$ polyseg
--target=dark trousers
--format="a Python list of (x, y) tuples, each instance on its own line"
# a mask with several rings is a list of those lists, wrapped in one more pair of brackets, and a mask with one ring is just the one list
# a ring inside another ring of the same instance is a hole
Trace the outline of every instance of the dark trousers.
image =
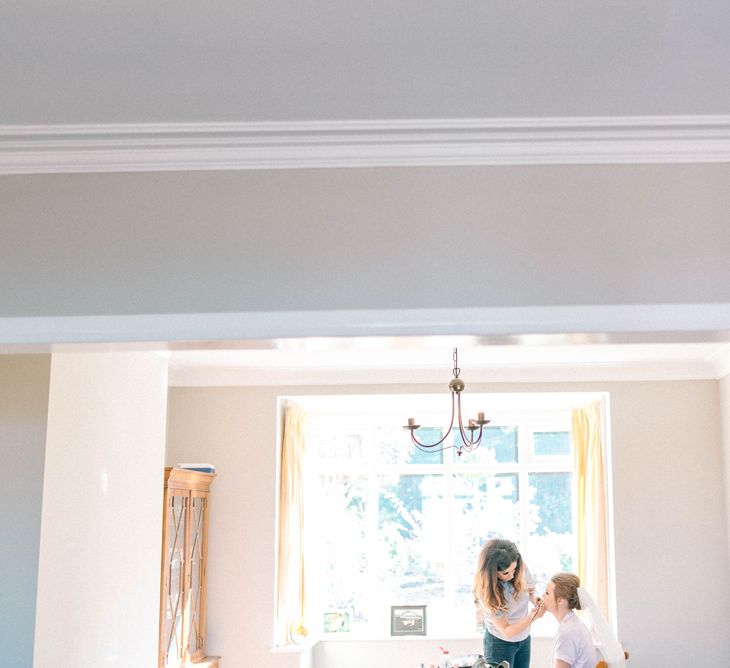
[(510, 668), (529, 668), (531, 649), (531, 639), (529, 636), (524, 640), (516, 642), (511, 642), (500, 639), (494, 636), (487, 629), (484, 636), (484, 656), (487, 662), (496, 664), (504, 660), (508, 660)]

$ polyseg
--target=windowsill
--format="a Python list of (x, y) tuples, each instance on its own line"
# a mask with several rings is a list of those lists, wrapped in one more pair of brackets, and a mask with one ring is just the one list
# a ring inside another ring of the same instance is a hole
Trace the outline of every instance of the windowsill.
[[(348, 633), (332, 634), (320, 636), (308, 642), (306, 646), (310, 647), (319, 642), (385, 642), (424, 641), (430, 642), (439, 641), (473, 641), (481, 643), (483, 638), (482, 634), (457, 634), (451, 633), (439, 635), (435, 634), (421, 635), (394, 636), (362, 635)], [(532, 632), (531, 637), (535, 639), (554, 639), (554, 633), (548, 632)], [(291, 645), (292, 649), (280, 648), (275, 648), (271, 651), (300, 651), (303, 646)]]
[(412, 641), (427, 641), (432, 642), (436, 640), (440, 641), (447, 640), (481, 640), (481, 636), (473, 635), (443, 634), (441, 635), (432, 634), (426, 635), (382, 636), (372, 635), (356, 635), (343, 633), (324, 636), (319, 638), (319, 642), (368, 642), (372, 641), (377, 642), (391, 641), (395, 642)]
[[(482, 643), (482, 633), (461, 634), (455, 633), (419, 635), (393, 636), (384, 636), (369, 634), (342, 633), (322, 635), (316, 637), (310, 636), (300, 643), (292, 643), (288, 645), (270, 648), (270, 652), (274, 654), (299, 654), (311, 650), (313, 646), (320, 642), (343, 642), (347, 643), (368, 642), (420, 642), (424, 641), (432, 643), (436, 641), (446, 644), (451, 641), (472, 641)], [(554, 638), (554, 631), (550, 629), (532, 630), (531, 638), (541, 640)]]
[[(474, 644), (474, 652), (481, 652), (482, 640), (481, 635), (459, 635), (451, 634), (447, 636), (428, 635), (424, 636), (389, 636), (385, 637), (367, 636), (354, 636), (350, 634), (338, 635), (308, 639), (300, 644), (292, 644), (285, 646), (271, 648), (270, 653), (275, 654), (291, 654), (300, 656), (305, 661), (311, 661), (312, 651), (315, 645), (319, 643), (325, 644), (330, 643), (381, 643), (381, 647), (388, 644), (400, 644), (404, 642), (419, 643), (425, 641), (431, 645), (435, 643), (449, 647), (455, 643), (467, 641)], [(539, 645), (554, 638), (554, 634), (541, 634), (533, 633), (532, 637)]]
[(321, 640), (321, 638), (308, 638), (299, 643), (291, 643), (287, 645), (274, 647), (270, 648), (270, 653), (277, 654), (284, 654), (288, 653), (299, 654), (309, 651), (315, 644)]
[[(392, 636), (362, 635), (351, 633), (333, 633), (306, 640), (302, 645), (289, 645), (272, 649), (272, 652), (297, 652), (312, 646), (319, 642), (384, 642), (388, 641), (401, 642), (408, 640), (433, 642), (436, 640), (440, 641), (459, 640), (473, 640), (481, 642), (483, 635), (479, 633), (445, 633), (441, 635), (430, 633), (424, 636)], [(544, 632), (534, 631), (530, 634), (533, 638), (555, 638), (555, 633), (546, 629)]]

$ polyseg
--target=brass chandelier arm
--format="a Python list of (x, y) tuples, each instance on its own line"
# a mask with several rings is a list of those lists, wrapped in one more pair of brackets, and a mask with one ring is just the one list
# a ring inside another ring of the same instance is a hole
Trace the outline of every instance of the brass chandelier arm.
[(415, 436), (415, 430), (419, 427), (411, 428), (414, 426), (409, 424), (409, 426), (405, 429), (410, 429), (411, 434), (411, 438), (414, 444), (425, 452), (439, 452), (454, 446), (446, 446), (437, 450), (433, 449), (440, 445), (449, 437), (454, 423), (455, 415), (455, 409), (454, 392), (452, 392), (452, 405), (451, 420), (449, 426), (445, 431), (444, 436), (438, 441), (432, 444), (421, 443)]
[[(479, 447), (482, 439), (484, 426), (491, 421), (484, 418), (484, 412), (479, 412), (476, 419), (468, 419), (468, 427), (464, 428), (461, 407), (460, 396), (465, 387), (464, 382), (459, 378), (460, 370), (458, 366), (458, 351), (454, 347), (453, 358), (453, 377), (449, 384), (452, 400), (452, 406), (451, 421), (442, 438), (434, 443), (428, 444), (420, 442), (415, 435), (415, 431), (421, 427), (415, 423), (415, 418), (408, 418), (408, 424), (403, 428), (410, 431), (411, 440), (419, 450), (426, 452), (440, 452), (450, 448), (456, 448), (457, 455), (461, 457), (462, 451), (470, 452)], [(440, 447), (451, 434), (458, 407), (458, 426), (462, 442), (461, 446), (451, 445)], [(478, 435), (474, 435), (478, 427)], [(470, 435), (466, 434), (467, 430)]]
[(457, 395), (459, 424), (459, 429), (463, 444), (457, 448), (457, 452), (460, 456), (462, 450), (470, 452), (478, 447), (481, 441), (482, 436), (483, 424), (479, 424), (479, 431), (478, 436), (474, 439), (474, 433), (476, 430), (475, 420), (469, 420), (469, 426), (470, 436), (467, 438), (463, 425), (460, 401), (460, 393)]

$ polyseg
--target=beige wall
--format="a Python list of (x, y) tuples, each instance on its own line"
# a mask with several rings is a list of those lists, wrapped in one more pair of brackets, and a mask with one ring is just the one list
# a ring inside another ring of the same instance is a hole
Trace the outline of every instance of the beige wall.
[[(723, 447), (725, 482), (726, 513), (728, 542), (728, 550), (730, 554), (730, 374), (719, 380)], [(730, 559), (727, 566), (730, 570)]]
[[(716, 381), (585, 384), (495, 385), (473, 387), (470, 391), (610, 391), (613, 461), (617, 606), (620, 638), (632, 653), (636, 666), (669, 665), (679, 656), (687, 656), (691, 645), (692, 661), (707, 668), (725, 668), (730, 645), (723, 621), (730, 616), (728, 553), (719, 392)], [(170, 388), (167, 462), (209, 460), (219, 468), (214, 488), (210, 543), (209, 650), (224, 655), (232, 665), (242, 665), (245, 657), (256, 666), (296, 666), (296, 656), (271, 654), (273, 608), (276, 441), (276, 396), (293, 394), (395, 392), (399, 387), (351, 387), (337, 388)], [(387, 665), (395, 655), (390, 643), (341, 643), (315, 649), (315, 668), (331, 668), (346, 662), (350, 667)], [(438, 641), (400, 641), (397, 647), (400, 666), (434, 661)], [(535, 641), (536, 666), (549, 649), (549, 641)], [(408, 392), (443, 392), (442, 387), (407, 387)]]
[(212, 488), (209, 548), (211, 559), (208, 574), (208, 610), (209, 620), (207, 642), (209, 653), (224, 655), (225, 665), (238, 666), (247, 665), (293, 667), (299, 665), (296, 655), (271, 655), (273, 632), (274, 539), (276, 448), (275, 439), (276, 389), (215, 388), (199, 390), (186, 390), (171, 388), (168, 405), (168, 440), (167, 465), (188, 461), (210, 461), (216, 465), (218, 474)]
[(0, 355), (0, 456), (5, 465), (0, 506), (0, 523), (2, 538), (0, 542), (0, 587), (2, 604), (0, 604), (0, 664), (19, 668), (31, 665), (33, 652), (41, 513), (50, 367), (50, 355)]
[(716, 381), (640, 383), (622, 385), (611, 393), (617, 602), (620, 634), (637, 660), (636, 665), (670, 665), (691, 648), (692, 662), (708, 667), (726, 666), (730, 640), (723, 621), (730, 612), (724, 490), (718, 385)]

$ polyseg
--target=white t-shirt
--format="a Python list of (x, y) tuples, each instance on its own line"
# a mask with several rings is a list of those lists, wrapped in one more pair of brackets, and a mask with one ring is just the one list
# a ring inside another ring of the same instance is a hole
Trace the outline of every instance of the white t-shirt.
[(566, 662), (573, 668), (595, 668), (598, 659), (590, 631), (571, 610), (560, 623), (556, 634), (550, 668), (553, 668), (556, 659)]
[(490, 634), (502, 640), (510, 642), (519, 642), (527, 638), (530, 634), (530, 625), (520, 633), (509, 638), (505, 637), (494, 623), (495, 618), (507, 617), (510, 625), (528, 615), (529, 601), (529, 595), (527, 589), (534, 587), (534, 581), (530, 572), (525, 564), (524, 569), (523, 577), (524, 589), (518, 597), (514, 597), (514, 588), (511, 582), (501, 583), (508, 606), (507, 610), (496, 612), (483, 605), (486, 627)]

